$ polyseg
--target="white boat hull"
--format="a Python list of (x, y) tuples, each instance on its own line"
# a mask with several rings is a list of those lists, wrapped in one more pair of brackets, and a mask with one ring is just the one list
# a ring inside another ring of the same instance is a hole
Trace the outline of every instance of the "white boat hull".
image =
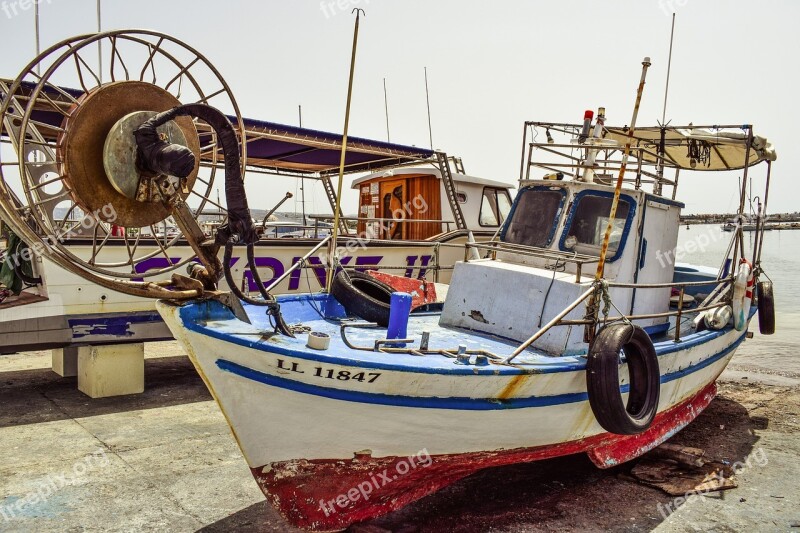
[[(222, 409), (254, 475), (269, 499), (290, 522), (315, 530), (332, 529), (397, 508), (482, 467), (584, 452), (603, 469), (638, 456), (666, 440), (696, 417), (715, 395), (714, 382), (733, 356), (745, 333), (734, 331), (692, 333), (682, 342), (665, 341), (656, 344), (661, 375), (661, 394), (656, 421), (644, 434), (631, 436), (611, 435), (598, 425), (588, 402), (584, 356), (522, 359), (519, 366), (504, 369), (468, 367), (460, 368), (450, 361), (426, 371), (414, 371), (408, 367), (410, 355), (376, 353), (343, 360), (334, 324), (328, 332), (334, 338), (330, 353), (302, 350), (306, 338), (266, 337), (262, 326), (211, 317), (197, 321), (186, 317), (177, 306), (159, 302), (159, 311), (185, 349)], [(380, 498), (337, 506), (320, 505), (377, 473), (424, 459), (437, 468), (395, 473), (404, 481), (382, 489)], [(437, 344), (472, 343), (470, 350), (481, 344), (495, 351), (500, 343), (482, 338), (464, 337), (458, 330), (439, 330), (435, 332)], [(368, 334), (348, 333), (350, 343), (369, 345)], [(416, 338), (431, 322), (409, 326), (409, 337)], [(336, 376), (360, 376), (364, 379), (335, 379)]]

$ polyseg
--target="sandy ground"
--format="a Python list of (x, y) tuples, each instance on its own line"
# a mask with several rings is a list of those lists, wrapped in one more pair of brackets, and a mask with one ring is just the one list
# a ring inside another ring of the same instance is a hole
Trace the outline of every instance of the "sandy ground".
[[(75, 378), (62, 378), (51, 372), (49, 351), (0, 357), (0, 531), (293, 531), (264, 500), (256, 486), (215, 403), (177, 345), (173, 342), (147, 345), (145, 394), (93, 401), (77, 391)], [(597, 470), (583, 455), (482, 471), (397, 512), (352, 528), (353, 532), (370, 533), (454, 532), (625, 531), (800, 531), (800, 439), (800, 379), (795, 375), (755, 374), (734, 364), (720, 382), (720, 395), (696, 421), (671, 441), (705, 449), (708, 456), (740, 464), (737, 489), (691, 497), (686, 503), (628, 479), (632, 463), (610, 470)]]

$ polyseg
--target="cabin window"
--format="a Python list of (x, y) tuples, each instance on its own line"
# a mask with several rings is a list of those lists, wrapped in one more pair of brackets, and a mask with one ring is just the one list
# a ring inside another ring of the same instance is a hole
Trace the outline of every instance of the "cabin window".
[[(609, 219), (613, 197), (609, 195), (599, 195), (595, 193), (591, 193), (583, 195), (578, 195), (567, 223), (567, 227), (563, 233), (560, 248), (565, 251), (575, 251), (582, 254), (593, 255), (599, 255)], [(620, 197), (612, 228), (608, 249), (610, 261), (616, 259), (624, 246), (623, 238), (629, 225), (633, 202), (631, 198)], [(564, 245), (565, 241), (570, 235), (576, 238), (576, 244), (572, 250), (568, 250)]]
[(456, 194), (458, 203), (463, 204), (467, 202), (467, 197), (466, 193), (459, 191)]
[(510, 196), (506, 188), (484, 187), (479, 218), (479, 225), (486, 226), (497, 227), (503, 222), (510, 212), (511, 206)]
[(523, 189), (519, 192), (512, 211), (510, 219), (500, 238), (505, 242), (535, 247), (547, 247), (552, 242), (565, 197), (565, 193), (562, 188), (544, 189), (536, 187)]

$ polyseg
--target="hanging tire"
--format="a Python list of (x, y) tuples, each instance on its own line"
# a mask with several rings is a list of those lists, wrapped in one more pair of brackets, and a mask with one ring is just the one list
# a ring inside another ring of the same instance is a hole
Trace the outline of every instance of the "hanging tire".
[[(597, 334), (589, 350), (586, 374), (589, 401), (593, 412), (599, 424), (608, 432), (623, 435), (635, 435), (647, 429), (652, 423), (657, 411), (660, 393), (660, 374), (658, 362), (653, 344), (648, 334), (640, 327), (623, 323), (617, 323), (602, 328)], [(627, 405), (623, 402), (619, 381), (620, 352), (624, 353), (629, 371), (630, 383)]]
[(758, 283), (757, 289), (758, 305), (759, 329), (760, 333), (764, 335), (772, 335), (775, 331), (775, 314), (772, 282), (768, 281), (763, 281)]
[(364, 273), (353, 271), (348, 272), (340, 271), (334, 278), (331, 287), (331, 293), (349, 314), (355, 315), (369, 322), (374, 322), (381, 326), (388, 326), (391, 294), (396, 291), (388, 285)]

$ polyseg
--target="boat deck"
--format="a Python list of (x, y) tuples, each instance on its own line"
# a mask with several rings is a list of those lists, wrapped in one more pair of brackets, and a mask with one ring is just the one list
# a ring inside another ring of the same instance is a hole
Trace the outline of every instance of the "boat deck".
[[(230, 310), (214, 301), (184, 307), (181, 311), (186, 327), (206, 335), (263, 351), (325, 362), (334, 361), (373, 368), (422, 371), (427, 373), (468, 374), (517, 374), (521, 369), (538, 373), (571, 371), (584, 369), (586, 360), (585, 354), (556, 356), (529, 347), (513, 360), (513, 365), (501, 364), (502, 360), (513, 352), (521, 343), (513, 340), (439, 325), (439, 311), (412, 313), (409, 321), (407, 338), (415, 340), (404, 348), (409, 352), (375, 351), (375, 343), (386, 339), (386, 328), (369, 327), (362, 321), (347, 317), (343, 308), (335, 299), (323, 294), (278, 297), (288, 323), (297, 330), (296, 339), (271, 334), (273, 329), (263, 307), (244, 305), (252, 323), (248, 324), (236, 319)], [(665, 354), (717, 337), (728, 330), (695, 332), (690, 326), (695, 314), (687, 310), (681, 321), (682, 336), (679, 342), (674, 341), (675, 321), (673, 317), (668, 331), (652, 336), (657, 354)], [(326, 334), (330, 337), (330, 347), (325, 350), (314, 350), (306, 346), (308, 331)], [(413, 354), (419, 347), (423, 332), (429, 332), (429, 349), (439, 353)], [(455, 357), (460, 348), (471, 356), (469, 364), (458, 364)], [(494, 354), (485, 365), (476, 365), (476, 352)], [(340, 334), (342, 325), (346, 325), (346, 343)]]

